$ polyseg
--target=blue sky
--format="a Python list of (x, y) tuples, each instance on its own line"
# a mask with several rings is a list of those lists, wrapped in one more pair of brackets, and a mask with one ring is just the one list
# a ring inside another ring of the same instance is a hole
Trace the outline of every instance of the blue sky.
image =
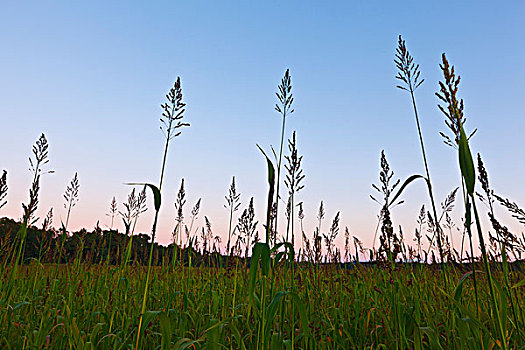
[[(185, 120), (191, 124), (170, 146), (158, 240), (168, 244), (174, 224), (175, 209), (173, 203), (182, 177), (185, 181), (189, 209), (199, 197), (203, 198), (200, 220), (208, 215), (217, 234), (225, 231), (228, 219), (224, 199), (232, 176), (236, 177), (244, 208), (254, 195), (258, 221), (263, 222), (266, 191), (266, 167), (255, 143), (267, 148), (279, 145), (281, 121), (274, 109), (276, 88), (286, 68), (290, 68), (295, 99), (295, 112), (287, 122), (286, 136), (297, 130), (299, 152), (304, 156), (305, 188), (297, 197), (305, 203), (306, 234), (312, 235), (318, 204), (323, 199), (327, 213), (325, 228), (340, 209), (341, 223), (370, 247), (379, 206), (368, 198), (378, 177), (380, 152), (384, 148), (392, 168), (400, 178), (424, 171), (409, 96), (396, 88), (394, 57), (398, 34), (402, 34), (426, 81), (416, 94), (437, 201), (441, 201), (459, 182), (456, 152), (443, 144), (438, 131), (447, 131), (434, 94), (441, 76), (439, 65), (443, 51), (462, 78), (459, 95), (464, 99), (468, 130), (479, 129), (471, 144), (473, 152), (482, 153), (494, 190), (525, 206), (525, 195), (523, 131), (525, 126), (525, 48), (523, 42), (525, 5), (520, 1), (496, 2), (482, 1), (408, 1), (312, 2), (308, 1), (150, 2), (12, 2), (3, 3), (0, 13), (0, 81), (0, 118), (4, 132), (0, 140), (0, 168), (8, 171), (9, 188), (8, 205), (0, 210), (0, 216), (20, 217), (30, 182), (27, 157), (40, 133), (45, 132), (50, 144), (50, 168), (57, 173), (43, 177), (39, 215), (43, 217), (51, 206), (55, 211), (55, 225), (65, 218), (62, 194), (76, 171), (80, 174), (80, 201), (71, 214), (71, 229), (110, 223), (105, 214), (114, 195), (121, 204), (130, 190), (123, 182), (139, 181), (158, 182), (163, 146), (159, 120), (165, 94), (179, 75), (187, 108)], [(428, 200), (422, 183), (407, 190), (404, 205), (394, 209), (394, 224), (402, 224), (406, 235), (411, 239), (419, 207)], [(151, 210), (139, 220), (139, 231), (148, 232), (153, 218)], [(506, 223), (516, 230), (522, 230), (503, 210), (497, 209)], [(454, 214), (458, 223), (462, 208), (459, 202)]]

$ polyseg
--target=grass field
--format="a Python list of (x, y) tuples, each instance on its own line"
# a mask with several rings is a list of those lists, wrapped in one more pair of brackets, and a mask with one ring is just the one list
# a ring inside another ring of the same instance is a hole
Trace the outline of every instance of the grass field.
[[(228, 267), (158, 267), (153, 269), (139, 348), (231, 348), (235, 349), (328, 348), (337, 349), (360, 348), (434, 348), (453, 349), (498, 348), (486, 277), (478, 276), (478, 309), (468, 268), (447, 266), (447, 285), (443, 285), (441, 272), (438, 266), (400, 265), (394, 269), (377, 266), (356, 265), (347, 269), (337, 265), (300, 265), (295, 268), (294, 288), (290, 268), (284, 264), (274, 267), (269, 275), (258, 279), (251, 295), (249, 272), (240, 261), (232, 260)], [(1, 343), (3, 348), (20, 349), (26, 348), (125, 349), (135, 348), (146, 274), (146, 268), (132, 267), (121, 269), (113, 266), (81, 265), (78, 269), (65, 265), (56, 270), (54, 266), (33, 264), (20, 268), (17, 278), (11, 282), (12, 294), (9, 308), (5, 305), (8, 277), (3, 277)], [(522, 348), (524, 343), (523, 324), (525, 320), (521, 303), (524, 299), (524, 288), (513, 288), (512, 295), (515, 304), (499, 303), (505, 318), (506, 341), (509, 348)], [(511, 284), (523, 277), (522, 272), (509, 272)], [(502, 276), (502, 271), (494, 271), (495, 280)]]
[[(63, 196), (67, 216), (58, 229), (52, 228), (53, 210), (41, 221), (34, 216), (39, 204), (40, 178), (48, 173), (48, 142), (44, 134), (35, 143), (30, 163), (33, 179), (20, 222), (5, 218), (0, 221), (0, 348), (10, 349), (442, 349), (525, 349), (525, 316), (524, 312), (525, 276), (522, 269), (525, 237), (514, 234), (495, 217), (494, 206), (503, 205), (520, 224), (525, 224), (525, 212), (515, 202), (497, 195), (490, 186), (488, 174), (480, 154), (474, 157), (468, 142), (475, 132), (465, 133), (464, 101), (458, 97), (459, 78), (443, 53), (441, 68), (443, 75), (437, 95), (450, 135), (442, 134), (445, 144), (457, 150), (459, 168), (458, 185), (441, 204), (436, 206), (415, 97), (416, 90), (423, 82), (418, 68), (400, 36), (395, 57), (400, 89), (408, 93), (413, 110), (426, 174), (415, 174), (402, 181), (396, 178), (383, 150), (380, 157), (379, 183), (374, 185), (372, 199), (381, 205), (373, 247), (367, 248), (345, 228), (345, 247), (337, 247), (334, 242), (340, 233), (338, 212), (330, 225), (322, 225), (326, 215), (322, 201), (317, 214), (318, 225), (312, 235), (304, 233), (302, 203), (296, 203), (295, 195), (303, 189), (304, 174), (294, 132), (288, 141), (285, 137), (286, 119), (294, 112), (291, 75), (288, 69), (278, 86), (276, 110), (283, 119), (279, 147), (268, 152), (259, 147), (267, 165), (268, 193), (264, 224), (256, 221), (252, 199), (243, 211), (233, 177), (226, 199), (229, 223), (227, 232), (215, 235), (207, 216), (199, 227), (200, 199), (187, 214), (183, 179), (175, 203), (177, 214), (172, 244), (164, 248), (156, 243), (158, 215), (163, 202), (162, 189), (169, 145), (189, 124), (183, 121), (185, 107), (179, 78), (167, 94), (161, 121), (165, 144), (159, 184), (136, 183), (120, 211), (114, 198), (110, 206), (111, 228), (69, 232), (68, 225), (79, 197), (80, 182), (76, 173)], [(421, 208), (414, 242), (407, 242), (400, 226), (397, 230), (390, 208), (401, 203), (404, 190), (416, 181), (426, 183), (429, 210)], [(134, 233), (137, 220), (147, 209), (156, 211), (150, 235)], [(0, 177), (0, 210), (7, 200), (7, 171)], [(449, 215), (458, 197), (464, 220), (456, 225)], [(451, 243), (453, 227), (461, 233), (461, 248), (458, 252)], [(125, 232), (113, 230), (114, 219), (123, 220)], [(487, 215), (492, 228), (482, 228), (480, 215)], [(479, 242), (478, 257), (473, 247)], [(477, 207), (483, 202), (486, 211)]]

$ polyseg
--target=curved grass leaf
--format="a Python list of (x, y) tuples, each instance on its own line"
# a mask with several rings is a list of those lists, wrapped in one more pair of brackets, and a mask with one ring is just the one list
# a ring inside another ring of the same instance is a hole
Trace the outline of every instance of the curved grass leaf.
[(271, 213), (273, 202), (275, 183), (275, 169), (271, 161), (262, 148), (258, 145), (256, 145), (266, 158), (268, 167), (268, 181), (269, 187), (267, 205), (267, 209), (266, 232), (266, 242), (269, 244), (271, 224)]
[(473, 274), (473, 271), (469, 271), (462, 276), (457, 285), (454, 294), (454, 300), (458, 302), (460, 301), (463, 289), (463, 286), (468, 277)]
[(406, 179), (402, 185), (396, 193), (390, 202), (389, 206), (396, 202), (396, 200), (402, 193), (407, 186), (412, 182), (420, 178), (425, 179), (428, 183), (428, 180), (424, 177), (421, 175), (415, 174), (417, 175), (412, 175)]
[(146, 183), (124, 183), (127, 185), (143, 185), (148, 187), (152, 190), (154, 197), (154, 203), (155, 211), (159, 211), (161, 204), (161, 195), (160, 191), (158, 187), (152, 184)]

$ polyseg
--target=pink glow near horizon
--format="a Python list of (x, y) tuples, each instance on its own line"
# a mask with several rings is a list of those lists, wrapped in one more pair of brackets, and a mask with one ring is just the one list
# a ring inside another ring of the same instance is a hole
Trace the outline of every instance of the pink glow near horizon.
[[(365, 248), (372, 248), (372, 243), (377, 223), (377, 212), (346, 213), (342, 209), (339, 235), (336, 240), (336, 247), (344, 252), (344, 235), (346, 226), (350, 232), (350, 250), (353, 255), (355, 251), (353, 241), (354, 236), (361, 240)], [(80, 202), (72, 209), (68, 231), (73, 232), (85, 228), (89, 230), (93, 229), (98, 222), (101, 228), (109, 229), (111, 218), (107, 215), (109, 203), (98, 203), (94, 211), (82, 204), (82, 196), (89, 196), (89, 200), (97, 199), (98, 193), (85, 194), (90, 191), (81, 187)], [(227, 210), (215, 209), (205, 212), (201, 209), (192, 231), (197, 230), (197, 235), (204, 224), (204, 215), (211, 221), (214, 235), (220, 235), (222, 239), (221, 247), (224, 251), (226, 245), (229, 216)], [(175, 226), (175, 209), (168, 207), (173, 204), (168, 202), (162, 206), (157, 233), (156, 242), (165, 245), (172, 243), (172, 233)], [(417, 213), (397, 213), (398, 209), (393, 209), (393, 216), (394, 226), (397, 230), (401, 224), (404, 234), (406, 244), (415, 247), (413, 240)], [(65, 220), (66, 210), (63, 206), (63, 200), (59, 203), (42, 198), (37, 215), (41, 219), (45, 216), (49, 207), (54, 207), (54, 216), (53, 227), (60, 228), (60, 222)], [(150, 193), (148, 193), (148, 211), (140, 216), (134, 234), (143, 233), (150, 235), (154, 212), (152, 206)], [(8, 197), (8, 205), (0, 210), (0, 217), (9, 217), (18, 221), (22, 214), (21, 203), (13, 202), (20, 199), (20, 193)], [(305, 213), (304, 228), (306, 236), (310, 239), (317, 224), (317, 211)], [(259, 237), (264, 237), (264, 231), (261, 223), (265, 222), (263, 200), (255, 198), (255, 208), (258, 225)], [(323, 222), (323, 233), (328, 230), (337, 210), (331, 207), (330, 202), (325, 202), (325, 207), (329, 208)], [(456, 207), (452, 215), (459, 223), (462, 215), (462, 203), (456, 201)], [(460, 252), (462, 236), (457, 230), (452, 239), (454, 247)], [(301, 248), (300, 220), (296, 219), (296, 249)], [(114, 219), (113, 228), (123, 233), (123, 226), (121, 216), (117, 214)], [(517, 222), (511, 222), (508, 226), (512, 231), (518, 233), (522, 229)], [(188, 200), (185, 207), (186, 221), (189, 221), (189, 213), (194, 203)], [(234, 215), (233, 223), (236, 224), (240, 214), (246, 205), (243, 200), (243, 204)], [(489, 223), (483, 216), (483, 226), (487, 232), (491, 230)], [(283, 215), (280, 221), (280, 230), (287, 226)], [(120, 211), (125, 198), (117, 199)], [(428, 247), (428, 241), (423, 238), (423, 247)], [(37, 227), (42, 223), (42, 219), (36, 225)], [(378, 247), (378, 238), (374, 245)]]

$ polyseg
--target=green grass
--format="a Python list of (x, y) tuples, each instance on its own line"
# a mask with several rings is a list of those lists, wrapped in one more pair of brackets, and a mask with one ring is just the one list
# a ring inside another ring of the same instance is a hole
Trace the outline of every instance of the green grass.
[[(263, 333), (261, 329), (263, 310), (267, 319), (269, 348), (292, 348), (292, 332), (294, 332), (294, 348), (385, 348), (389, 349), (420, 348), (468, 349), (494, 346), (497, 338), (489, 311), (490, 296), (485, 276), (478, 276), (480, 308), (476, 316), (473, 286), (470, 275), (460, 284), (464, 272), (453, 268), (449, 270), (450, 289), (443, 289), (440, 268), (417, 265), (400, 265), (393, 270), (375, 266), (358, 265), (352, 269), (342, 269), (336, 265), (321, 266), (317, 273), (309, 264), (300, 264), (295, 270), (296, 289), (293, 294), (290, 290), (289, 277), (290, 270), (284, 265), (275, 266), (271, 277), (258, 279), (256, 287), (257, 296), (266, 300), (253, 300), (247, 292), (249, 288), (248, 270), (243, 268), (179, 267), (174, 271), (169, 265), (152, 269), (140, 347), (150, 349), (194, 348), (211, 348), (253, 349), (261, 348)], [(55, 271), (53, 266), (32, 264), (19, 268), (19, 277), (10, 282), (5, 273), (2, 279), (0, 347), (15, 349), (31, 348), (122, 349), (134, 348), (141, 311), (143, 292), (147, 267), (133, 267), (123, 272), (117, 267), (82, 264), (77, 270), (70, 265), (60, 265), (54, 292), (51, 287)], [(510, 348), (523, 348), (525, 341), (516, 330), (524, 326), (523, 314), (518, 315), (518, 324), (514, 325), (509, 313), (506, 321), (507, 341)], [(13, 292), (10, 305), (5, 304), (6, 283), (12, 283)], [(516, 299), (523, 302), (525, 287), (514, 288)], [(31, 277), (38, 269), (40, 277), (34, 286)], [(520, 274), (511, 272), (511, 283), (516, 283)], [(501, 278), (503, 272), (494, 272), (494, 278)], [(267, 291), (265, 295), (258, 294), (262, 287)], [(259, 309), (260, 305), (266, 305), (266, 310)]]

